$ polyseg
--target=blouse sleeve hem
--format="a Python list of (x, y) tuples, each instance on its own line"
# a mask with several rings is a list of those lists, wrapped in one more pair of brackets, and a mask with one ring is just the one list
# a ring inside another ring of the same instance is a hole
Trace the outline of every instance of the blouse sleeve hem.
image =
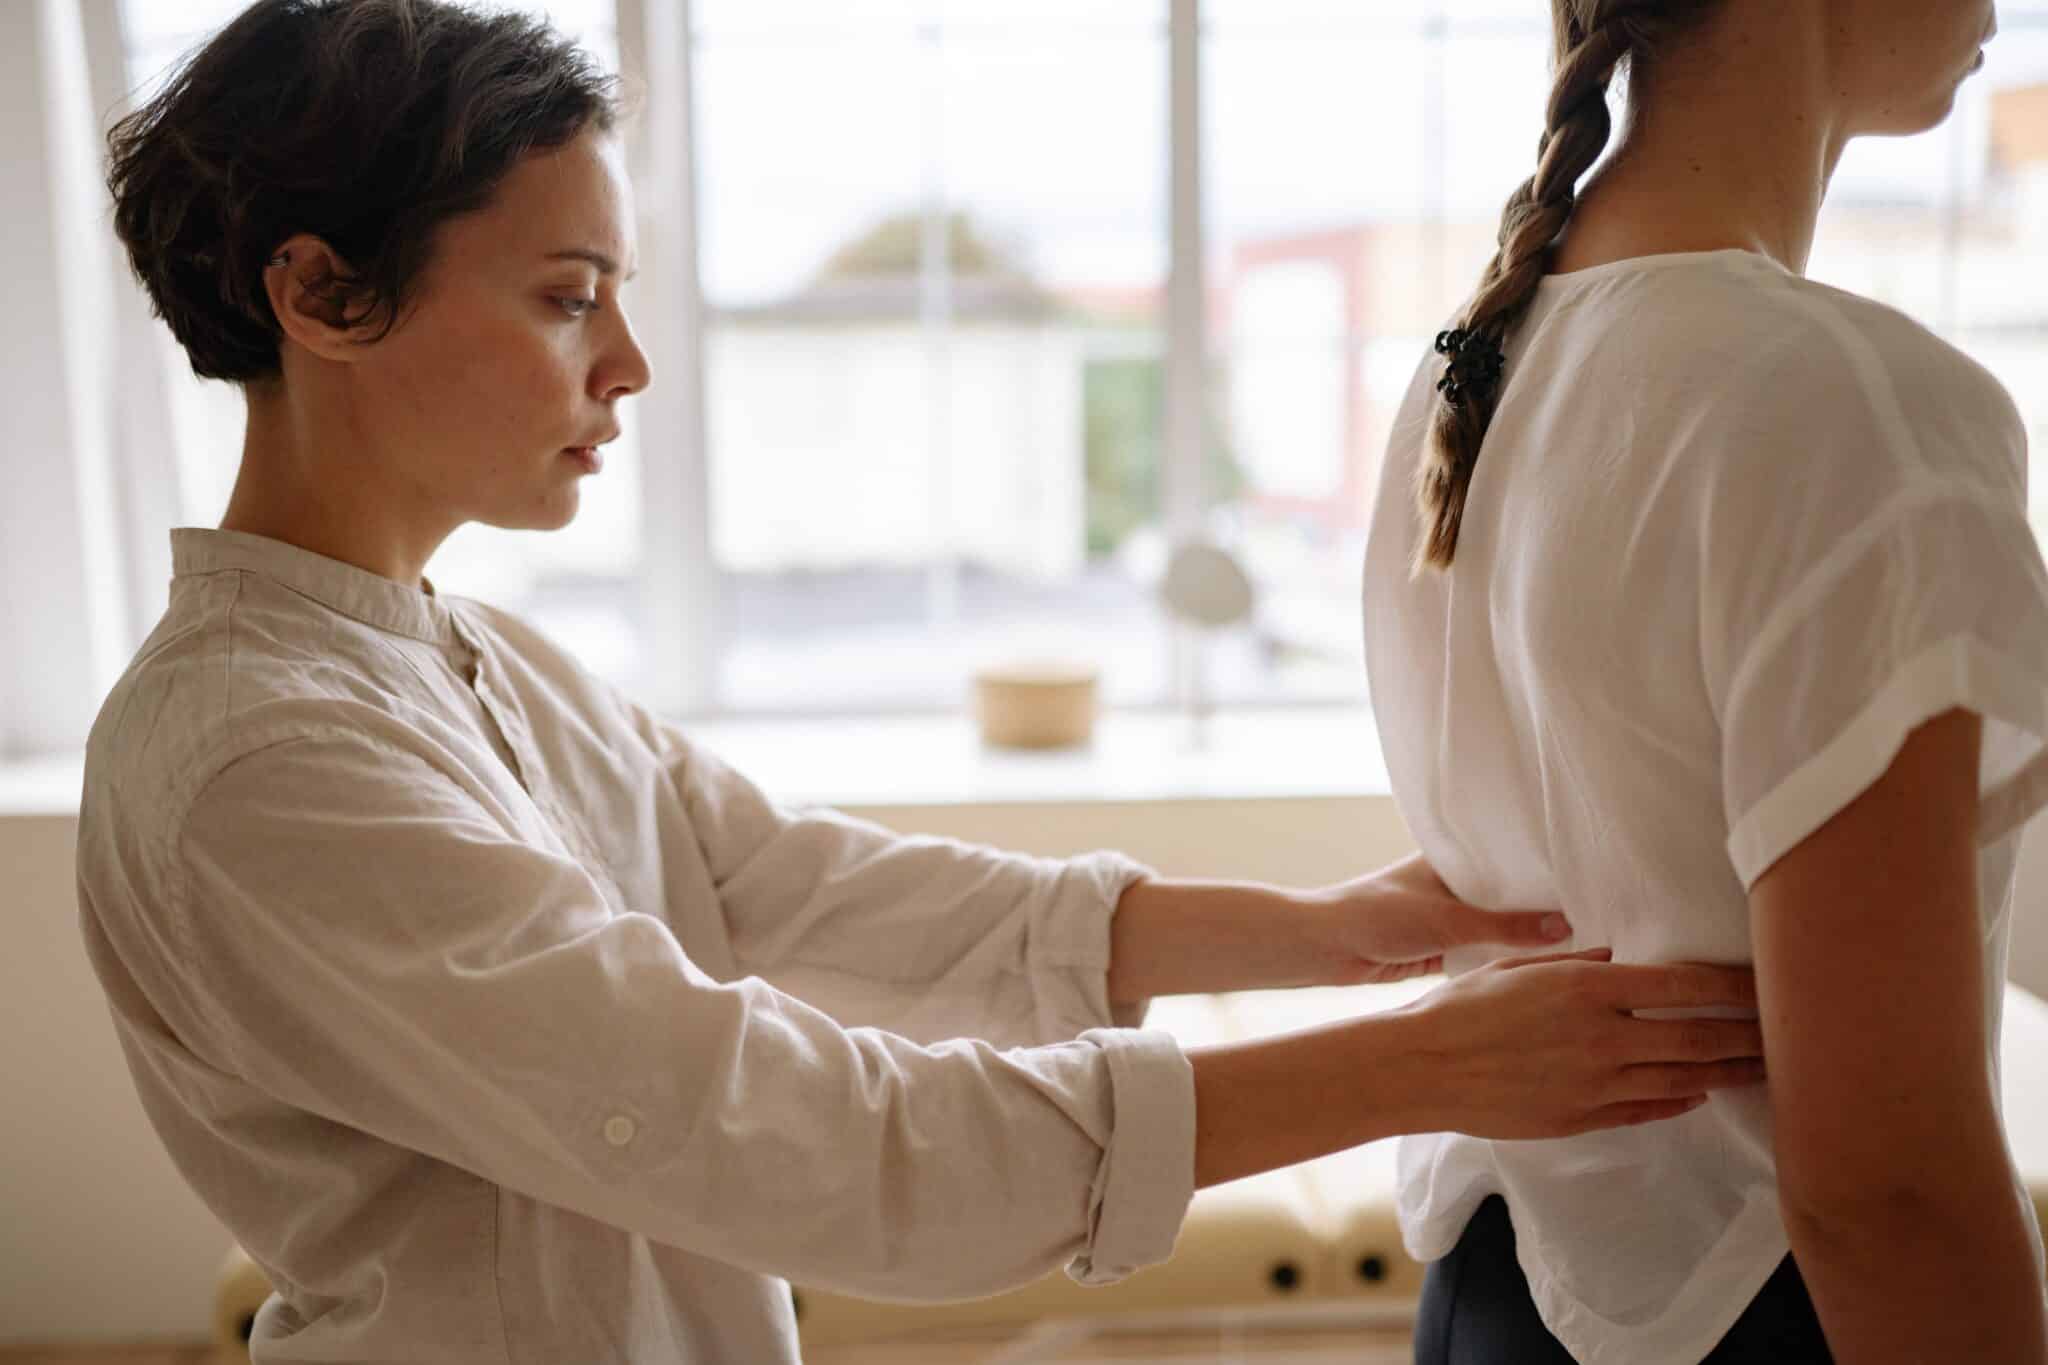
[(1978, 831), (1979, 846), (1994, 844), (2020, 827), (2048, 802), (2048, 682), (1974, 637), (1957, 635), (1927, 648), (1903, 666), (1831, 742), (1776, 785), (1733, 824), (1726, 848), (1745, 889), (1883, 776), (1913, 729), (1955, 708), (1975, 712), (1985, 720)]

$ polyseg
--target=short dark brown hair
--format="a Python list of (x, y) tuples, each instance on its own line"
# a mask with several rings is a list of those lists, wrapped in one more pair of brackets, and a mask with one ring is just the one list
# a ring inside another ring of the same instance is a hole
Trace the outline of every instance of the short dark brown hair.
[(263, 281), (267, 262), (283, 241), (302, 232), (322, 238), (347, 262), (347, 275), (324, 282), (342, 317), (376, 339), (388, 333), (429, 260), (440, 223), (486, 206), (502, 178), (530, 151), (563, 145), (591, 127), (609, 132), (618, 116), (614, 79), (541, 21), (515, 13), (485, 13), (437, 0), (258, 0), (190, 57), (153, 99), (115, 125), (108, 138), (115, 227), (137, 276), (201, 376), (247, 383), (279, 374), (279, 330)]

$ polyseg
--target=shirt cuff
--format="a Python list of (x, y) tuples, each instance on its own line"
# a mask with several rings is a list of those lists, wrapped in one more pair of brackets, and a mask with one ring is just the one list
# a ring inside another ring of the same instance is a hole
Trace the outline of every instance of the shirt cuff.
[(1120, 897), (1130, 885), (1155, 873), (1147, 866), (1116, 852), (1097, 852), (1066, 860), (1032, 929), (1028, 959), (1038, 1004), (1043, 1040), (1071, 1039), (1088, 1029), (1111, 1027), (1130, 1030), (1141, 1025), (1149, 1008), (1149, 999), (1112, 1006), (1107, 997), (1107, 973), (1111, 959), (1111, 926)]
[(1111, 1136), (1091, 1186), (1088, 1247), (1068, 1267), (1069, 1276), (1086, 1286), (1112, 1283), (1170, 1256), (1193, 1195), (1195, 1106), (1191, 1065), (1174, 1037), (1157, 1031), (1093, 1030), (1081, 1036), (1103, 1050), (1110, 1070), (1113, 1116)]

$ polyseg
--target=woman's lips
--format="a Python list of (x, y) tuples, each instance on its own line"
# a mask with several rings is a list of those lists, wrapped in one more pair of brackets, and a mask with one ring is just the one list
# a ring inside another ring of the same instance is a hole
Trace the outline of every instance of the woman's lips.
[(580, 465), (588, 473), (594, 475), (601, 471), (603, 464), (602, 452), (594, 446), (564, 448), (564, 453)]

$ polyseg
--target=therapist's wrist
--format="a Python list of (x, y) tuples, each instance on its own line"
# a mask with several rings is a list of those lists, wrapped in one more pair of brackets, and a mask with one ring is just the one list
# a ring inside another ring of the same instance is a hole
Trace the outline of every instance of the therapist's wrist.
[(1379, 979), (1372, 969), (1378, 961), (1365, 930), (1400, 905), (1400, 891), (1375, 884), (1370, 878), (1323, 888), (1276, 892), (1281, 905), (1272, 922), (1284, 925), (1292, 942), (1288, 953), (1297, 979), (1282, 984), (1300, 986), (1354, 985)]
[(1188, 1049), (1196, 1096), (1196, 1186), (1202, 1188), (1327, 1155), (1392, 1136), (1425, 1130), (1431, 1112), (1419, 1098), (1432, 1090), (1426, 1054), (1411, 1021), (1391, 1015), (1373, 1015), (1268, 1038)]

